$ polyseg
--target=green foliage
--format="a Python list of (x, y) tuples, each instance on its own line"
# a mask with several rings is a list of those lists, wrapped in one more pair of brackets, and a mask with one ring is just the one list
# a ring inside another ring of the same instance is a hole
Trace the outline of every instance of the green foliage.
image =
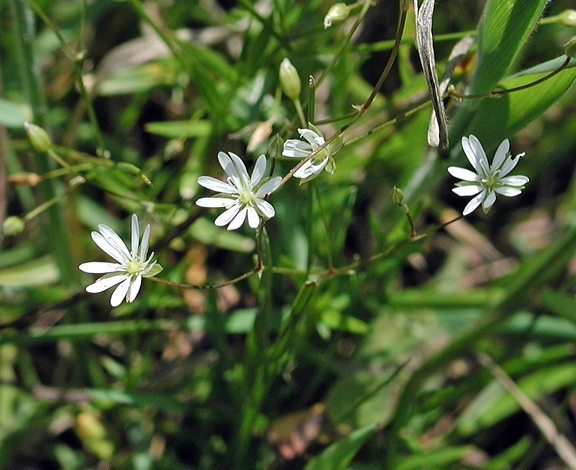
[[(0, 92), (0, 219), (4, 222), (0, 242), (0, 469), (18, 468), (177, 470), (389, 469), (554, 468), (566, 465), (572, 450), (574, 409), (576, 316), (574, 269), (576, 238), (574, 183), (576, 61), (565, 58), (562, 46), (574, 34), (562, 11), (573, 6), (568, 0), (465, 0), (432, 3), (434, 43), (439, 78), (447, 70), (449, 85), (444, 95), (451, 143), (447, 152), (429, 147), (427, 136), (431, 115), (429, 87), (416, 58), (413, 1), (404, 18), (398, 2), (349, 2), (328, 29), (323, 19), (336, 2), (313, 0), (150, 2), (11, 0), (1, 3), (2, 86)], [(531, 178), (520, 196), (499, 197), (487, 216), (479, 210), (460, 220), (463, 202), (450, 191), (455, 181), (446, 172), (447, 163), (469, 167), (460, 143), (470, 133), (478, 137), (490, 160), (501, 141), (510, 139), (512, 156), (525, 152), (513, 173)], [(109, 226), (130, 248), (132, 214), (138, 214), (141, 234), (150, 226), (150, 251), (164, 269), (145, 279), (134, 301), (110, 308), (110, 292), (86, 293), (95, 277), (76, 268), (89, 261), (116, 262), (118, 272), (132, 283), (143, 260), (123, 261), (117, 239), (103, 236)], [(213, 223), (225, 208), (197, 206), (213, 194), (214, 181), (199, 176), (218, 178), (225, 198), (272, 204), (275, 214), (255, 229), (245, 223), (235, 231)], [(331, 162), (312, 179), (291, 177), (302, 160), (289, 155), (305, 126), (327, 141), (325, 149), (315, 140), (310, 162)], [(234, 152), (252, 173), (259, 154), (268, 156), (261, 179), (230, 191), (232, 169), (220, 167), (218, 152)], [(547, 414), (565, 444), (547, 440), (537, 413)], [(48, 132), (34, 151), (23, 123), (34, 123)], [(476, 39), (454, 64), (449, 59), (453, 46), (468, 34)], [(256, 196), (259, 186), (285, 178), (277, 190)], [(509, 393), (511, 380), (536, 410)]]

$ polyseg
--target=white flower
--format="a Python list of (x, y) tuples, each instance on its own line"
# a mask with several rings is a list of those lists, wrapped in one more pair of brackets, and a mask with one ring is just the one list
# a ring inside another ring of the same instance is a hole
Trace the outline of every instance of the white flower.
[(227, 230), (233, 230), (239, 228), (247, 218), (250, 227), (255, 228), (259, 226), (261, 218), (267, 220), (275, 216), (275, 211), (272, 205), (263, 198), (277, 189), (282, 181), (282, 177), (267, 178), (263, 179), (266, 168), (266, 158), (263, 154), (258, 158), (250, 178), (242, 160), (232, 152), (227, 153), (219, 152), (218, 159), (227, 176), (227, 182), (223, 182), (217, 179), (207, 176), (198, 177), (198, 182), (201, 186), (220, 193), (215, 196), (201, 199), (195, 202), (199, 206), (209, 208), (223, 208), (227, 209), (214, 221), (217, 226), (223, 226), (228, 225)]
[(496, 193), (510, 197), (519, 195), (524, 186), (530, 179), (525, 176), (506, 176), (513, 170), (524, 153), (519, 154), (513, 158), (509, 152), (510, 148), (509, 140), (505, 139), (498, 148), (495, 154), (492, 165), (490, 165), (480, 142), (473, 134), (468, 138), (462, 137), (462, 147), (475, 172), (460, 167), (449, 167), (448, 171), (452, 176), (464, 180), (458, 183), (452, 191), (461, 196), (475, 196), (466, 206), (463, 212), (464, 217), (473, 211), (481, 204), (485, 213), (487, 213), (496, 200)]
[[(310, 129), (298, 129), (299, 134), (307, 141), (294, 139), (290, 139), (285, 142), (282, 154), (283, 156), (297, 158), (305, 158), (325, 143), (324, 137), (318, 133)], [(332, 149), (330, 145), (316, 154), (309, 160), (305, 163), (294, 173), (294, 177), (303, 179), (302, 183), (314, 178), (324, 169), (333, 175), (335, 168), (335, 164), (332, 155)]]
[(102, 250), (119, 263), (99, 262), (91, 262), (80, 264), (79, 269), (87, 273), (98, 274), (107, 273), (85, 289), (90, 293), (100, 293), (111, 287), (118, 285), (111, 296), (110, 303), (112, 307), (118, 306), (124, 299), (128, 302), (133, 302), (140, 289), (143, 277), (152, 277), (164, 269), (153, 260), (154, 252), (147, 258), (148, 247), (150, 232), (150, 225), (146, 225), (141, 244), (139, 240), (139, 232), (138, 217), (134, 214), (131, 220), (132, 229), (131, 240), (131, 252), (120, 237), (109, 227), (102, 224), (98, 225), (99, 232), (91, 232), (92, 239)]

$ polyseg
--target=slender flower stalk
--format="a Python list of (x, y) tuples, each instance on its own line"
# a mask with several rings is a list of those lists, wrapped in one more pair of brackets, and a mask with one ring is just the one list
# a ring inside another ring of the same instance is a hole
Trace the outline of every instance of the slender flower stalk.
[(218, 159), (227, 176), (227, 183), (208, 176), (202, 176), (198, 178), (198, 183), (205, 188), (219, 192), (216, 196), (199, 199), (196, 203), (199, 207), (214, 208), (223, 208), (227, 209), (215, 219), (215, 225), (220, 226), (228, 225), (227, 230), (234, 230), (242, 226), (247, 218), (250, 228), (258, 228), (261, 220), (268, 220), (276, 214), (272, 205), (264, 199), (269, 194), (275, 191), (280, 185), (282, 177), (263, 178), (266, 170), (266, 157), (262, 154), (257, 160), (250, 178), (243, 162), (236, 154), (219, 152)]
[(473, 134), (469, 138), (463, 137), (462, 142), (463, 150), (475, 171), (457, 167), (449, 167), (448, 172), (453, 176), (462, 180), (452, 191), (460, 196), (475, 196), (466, 206), (463, 212), (464, 217), (481, 205), (486, 214), (496, 200), (496, 193), (511, 197), (519, 195), (524, 186), (529, 180), (527, 176), (507, 176), (516, 166), (520, 159), (525, 153), (519, 154), (513, 158), (510, 153), (510, 144), (508, 139), (504, 140), (497, 149), (491, 166), (480, 142)]
[(131, 220), (132, 229), (131, 242), (131, 252), (120, 237), (109, 227), (102, 224), (98, 225), (99, 232), (91, 232), (92, 239), (102, 250), (117, 261), (117, 263), (101, 262), (91, 262), (80, 264), (79, 269), (84, 272), (95, 274), (105, 274), (92, 284), (86, 287), (86, 291), (90, 293), (100, 293), (112, 287), (117, 286), (112, 295), (110, 301), (112, 307), (117, 307), (124, 300), (130, 303), (134, 301), (140, 289), (143, 277), (149, 277), (157, 275), (163, 269), (156, 261), (152, 261), (154, 253), (147, 257), (150, 232), (150, 225), (147, 225), (140, 244), (138, 217), (134, 214)]

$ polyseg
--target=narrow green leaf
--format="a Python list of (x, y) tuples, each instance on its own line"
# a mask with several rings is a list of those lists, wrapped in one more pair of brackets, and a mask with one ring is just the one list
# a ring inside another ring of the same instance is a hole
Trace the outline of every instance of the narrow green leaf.
[(85, 392), (90, 395), (95, 399), (108, 400), (120, 404), (140, 406), (149, 406), (158, 409), (171, 412), (182, 413), (186, 410), (186, 406), (177, 401), (171, 395), (145, 392), (128, 392), (116, 390), (92, 389), (87, 389), (80, 392)]
[(377, 428), (373, 424), (359, 429), (353, 432), (326, 448), (323, 452), (313, 459), (305, 466), (304, 470), (337, 470), (345, 468), (353, 458), (367, 439), (373, 435)]
[[(576, 80), (576, 67), (562, 71), (548, 80), (524, 90), (512, 92), (499, 98), (485, 98), (481, 103), (468, 128), (467, 133), (476, 135), (483, 144), (486, 150), (493, 148), (505, 138), (512, 135), (539, 116), (562, 96)], [(519, 87), (533, 82), (548, 74), (523, 75), (508, 79), (502, 82), (499, 88), (508, 89)]]
[(450, 447), (431, 451), (425, 453), (412, 455), (404, 458), (399, 464), (394, 467), (394, 470), (418, 470), (424, 468), (443, 468), (452, 463), (456, 462), (475, 449), (471, 446), (458, 446), (456, 447)]
[[(460, 417), (457, 428), (460, 433), (465, 436), (474, 434), (480, 430), (495, 424), (513, 413), (519, 411), (520, 407), (515, 399), (511, 396), (496, 382), (492, 382), (467, 408)], [(573, 385), (576, 381), (576, 365), (572, 363), (566, 363), (540, 370), (518, 381), (518, 385), (529, 398), (533, 400), (556, 391), (564, 387)]]
[(29, 106), (25, 104), (16, 103), (4, 99), (0, 99), (0, 125), (10, 128), (22, 128), (25, 121), (33, 121), (32, 111)]
[(495, 85), (503, 78), (533, 30), (548, 0), (491, 0), (487, 3), (478, 36), (478, 57), (475, 74), (471, 88), (474, 94), (490, 92)]
[[(479, 30), (477, 42), (478, 46), (476, 69), (470, 88), (469, 94), (485, 94), (490, 92), (502, 79), (510, 69), (541, 15), (547, 0), (489, 0), (486, 5)], [(464, 101), (451, 123), (450, 132), (450, 141), (452, 146), (459, 142), (462, 136), (469, 134), (466, 130), (480, 102), (477, 98)]]
[(44, 256), (44, 257), (21, 264), (13, 266), (0, 270), (0, 286), (36, 286), (50, 284), (56, 282), (60, 277), (58, 269), (52, 257), (50, 256)]
[(193, 137), (204, 137), (209, 135), (211, 131), (211, 126), (210, 122), (202, 120), (181, 120), (183, 121), (152, 122), (145, 125), (145, 130), (150, 133), (170, 138)]

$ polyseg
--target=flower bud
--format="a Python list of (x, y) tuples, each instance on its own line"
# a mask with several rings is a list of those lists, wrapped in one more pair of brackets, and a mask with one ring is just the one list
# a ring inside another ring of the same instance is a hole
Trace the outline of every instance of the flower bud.
[(576, 58), (576, 36), (573, 36), (572, 38), (567, 41), (564, 45), (564, 52), (567, 56), (572, 58)]
[(404, 197), (403, 191), (394, 186), (394, 187), (391, 193), (391, 197), (393, 202), (398, 205), (402, 205)]
[(350, 11), (350, 7), (344, 3), (337, 3), (331, 7), (324, 19), (324, 25), (325, 29), (331, 26), (334, 21), (338, 22), (344, 20), (349, 17)]
[(6, 236), (14, 236), (20, 234), (24, 229), (25, 225), (24, 221), (20, 218), (16, 216), (8, 216), (4, 221), (2, 225), (2, 233)]
[(284, 146), (284, 142), (282, 138), (281, 138), (279, 134), (275, 134), (268, 142), (267, 150), (267, 154), (272, 158), (277, 158), (281, 156)]
[(568, 9), (562, 12), (559, 16), (559, 22), (563, 25), (569, 27), (576, 28), (576, 10), (572, 10)]
[(297, 70), (287, 57), (281, 62), (279, 74), (280, 84), (285, 95), (292, 100), (298, 100), (301, 92), (301, 81)]
[(50, 138), (47, 132), (42, 128), (36, 125), (31, 123), (25, 122), (24, 127), (28, 135), (31, 144), (34, 149), (39, 152), (45, 152), (51, 147), (52, 143)]

